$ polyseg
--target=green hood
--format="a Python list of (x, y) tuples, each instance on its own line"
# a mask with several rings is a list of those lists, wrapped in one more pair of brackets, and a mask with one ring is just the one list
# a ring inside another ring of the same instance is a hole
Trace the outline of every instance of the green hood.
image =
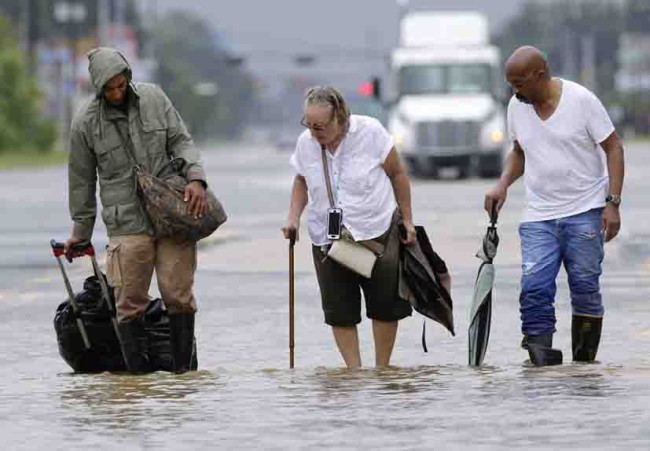
[(121, 52), (112, 48), (100, 47), (94, 49), (87, 53), (89, 61), (89, 67), (90, 79), (97, 92), (100, 93), (107, 82), (113, 77), (126, 71), (128, 82), (131, 82), (132, 73), (131, 66)]

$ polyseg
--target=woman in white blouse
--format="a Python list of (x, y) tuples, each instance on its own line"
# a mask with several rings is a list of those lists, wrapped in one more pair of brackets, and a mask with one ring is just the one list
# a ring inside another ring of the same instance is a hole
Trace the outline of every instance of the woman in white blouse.
[[(398, 321), (411, 314), (411, 305), (398, 297), (398, 266), (400, 239), (398, 223), (403, 224), (405, 233), (401, 241), (407, 246), (417, 241), (411, 210), (410, 182), (404, 165), (396, 151), (393, 140), (378, 120), (367, 116), (351, 115), (344, 99), (339, 91), (331, 87), (313, 87), (306, 92), (302, 125), (308, 129), (299, 136), (291, 164), (296, 173), (292, 190), (290, 208), (286, 225), (282, 228), (285, 238), (297, 237), (301, 214), (308, 205), (308, 226), (326, 323), (331, 326), (337, 346), (348, 368), (360, 368), (361, 362), (356, 324), (361, 321), (361, 291), (363, 289), (367, 315), (372, 321), (377, 366), (388, 366), (397, 332)], [(374, 265), (371, 277), (367, 279), (326, 256), (332, 241), (328, 237), (328, 222), (333, 214), (342, 214), (342, 225), (357, 242), (371, 240), (382, 245), (384, 250)], [(326, 172), (330, 176), (331, 200), (325, 180)], [(322, 161), (327, 161), (327, 172)]]

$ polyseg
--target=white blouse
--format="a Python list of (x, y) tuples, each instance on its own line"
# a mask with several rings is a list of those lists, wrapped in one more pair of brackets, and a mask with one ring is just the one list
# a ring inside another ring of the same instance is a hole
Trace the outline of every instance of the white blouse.
[[(355, 240), (365, 240), (379, 237), (387, 231), (391, 223), (392, 216), (397, 206), (392, 185), (382, 166), (394, 145), (394, 141), (379, 121), (371, 117), (356, 115), (352, 115), (348, 132), (333, 155), (326, 150), (335, 205), (343, 210), (343, 224), (351, 233)], [(327, 212), (330, 206), (322, 163), (321, 146), (311, 135), (310, 130), (305, 130), (298, 139), (295, 151), (290, 159), (290, 163), (298, 175), (305, 177), (308, 189), (308, 227), (311, 240), (314, 245), (320, 246), (331, 242), (327, 238)]]

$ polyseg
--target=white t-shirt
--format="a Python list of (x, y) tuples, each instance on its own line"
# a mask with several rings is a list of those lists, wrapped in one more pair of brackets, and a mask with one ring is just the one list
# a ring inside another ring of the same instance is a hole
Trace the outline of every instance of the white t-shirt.
[(507, 115), (509, 138), (518, 142), (525, 154), (524, 182), (527, 196), (527, 209), (522, 222), (541, 221), (566, 217), (604, 206), (608, 188), (608, 175), (604, 151), (598, 146), (614, 131), (614, 127), (603, 105), (595, 95), (583, 86), (561, 78), (562, 86), (561, 98), (554, 113), (545, 121), (541, 120), (532, 106), (521, 102), (513, 96), (509, 103)]
[[(343, 224), (351, 233), (355, 240), (365, 240), (375, 238), (386, 232), (391, 224), (392, 216), (397, 206), (392, 185), (382, 166), (394, 145), (394, 141), (378, 120), (366, 116), (352, 115), (348, 132), (333, 155), (327, 151), (331, 182), (336, 207), (341, 208), (343, 212)], [(311, 240), (314, 245), (320, 246), (331, 242), (327, 238), (327, 213), (330, 206), (322, 163), (321, 146), (311, 135), (310, 130), (305, 130), (298, 139), (295, 151), (290, 160), (292, 166), (298, 175), (305, 177), (308, 189), (308, 227)]]

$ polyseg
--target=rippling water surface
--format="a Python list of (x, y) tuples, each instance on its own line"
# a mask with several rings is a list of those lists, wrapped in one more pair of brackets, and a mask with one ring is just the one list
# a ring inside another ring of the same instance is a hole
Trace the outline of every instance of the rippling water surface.
[[(498, 319), (510, 316), (515, 327), (517, 313), (509, 308), (496, 308), (492, 339), (484, 367), (477, 369), (465, 366), (466, 341), (462, 333), (453, 339), (440, 327), (428, 327), (429, 354), (423, 353), (419, 345), (420, 317), (404, 321), (394, 355), (395, 368), (352, 371), (342, 370), (327, 327), (320, 325), (320, 311), (315, 297), (307, 294), (316, 288), (310, 276), (299, 278), (297, 297), (310, 299), (299, 305), (300, 319), (297, 324), (296, 370), (287, 370), (286, 309), (282, 304), (253, 319), (249, 309), (263, 311), (264, 303), (283, 302), (282, 283), (272, 283), (278, 276), (259, 276), (260, 283), (241, 290), (236, 298), (206, 306), (201, 310), (198, 330), (201, 371), (180, 375), (161, 373), (143, 376), (72, 374), (58, 356), (47, 312), (28, 321), (19, 310), (0, 329), (4, 373), (0, 383), (0, 415), (6, 449), (195, 449), (202, 447), (225, 449), (458, 449), (469, 446), (478, 449), (559, 448), (646, 449), (650, 443), (650, 340), (648, 329), (639, 328), (636, 336), (613, 324), (605, 330), (600, 364), (574, 364), (540, 369), (528, 366), (509, 325)], [(372, 362), (371, 333), (365, 321), (360, 329), (364, 360)], [(557, 344), (568, 358), (569, 337), (567, 332), (557, 334)], [(221, 275), (225, 286), (239, 279), (237, 275)], [(650, 309), (636, 315), (647, 327)], [(261, 288), (266, 297), (254, 299)], [(618, 320), (614, 312), (610, 324)]]
[[(52, 321), (55, 307), (65, 297), (62, 282), (46, 245), (50, 237), (64, 238), (68, 228), (63, 187), (54, 199), (51, 190), (64, 179), (62, 168), (43, 171), (22, 198), (3, 197), (3, 207), (12, 221), (0, 223), (0, 421), (3, 450), (167, 449), (172, 450), (221, 449), (575, 449), (650, 450), (650, 224), (646, 198), (650, 160), (642, 146), (632, 154), (621, 238), (608, 246), (602, 285), (607, 311), (598, 363), (589, 365), (570, 363), (570, 306), (565, 277), (559, 279), (557, 303), (558, 321), (555, 345), (565, 353), (565, 366), (533, 369), (519, 346), (518, 290), (519, 264), (516, 230), (523, 191), (512, 191), (510, 208), (500, 220), (501, 246), (497, 255), (492, 334), (484, 368), (467, 367), (467, 318), (478, 261), (473, 257), (487, 221), (479, 206), (490, 181), (414, 181), (414, 210), (452, 269), (457, 337), (430, 321), (427, 330), (429, 353), (422, 352), (420, 341), (422, 318), (417, 315), (402, 322), (393, 358), (394, 368), (373, 370), (372, 336), (367, 319), (360, 326), (363, 361), (368, 367), (358, 371), (345, 371), (328, 328), (324, 325), (307, 243), (301, 241), (296, 250), (296, 370), (288, 370), (286, 243), (278, 239), (288, 197), (286, 155), (265, 154), (256, 159), (231, 160), (207, 154), (208, 174), (215, 174), (215, 189), (225, 198), (231, 217), (213, 244), (201, 249), (195, 287), (200, 309), (197, 319), (200, 371), (183, 375), (160, 373), (144, 376), (74, 375), (58, 355)], [(0, 193), (8, 193), (26, 174), (6, 172), (0, 182)], [(77, 287), (89, 270), (75, 262), (70, 272)], [(452, 205), (445, 200), (452, 191), (459, 201)], [(96, 243), (102, 244), (101, 228)]]

